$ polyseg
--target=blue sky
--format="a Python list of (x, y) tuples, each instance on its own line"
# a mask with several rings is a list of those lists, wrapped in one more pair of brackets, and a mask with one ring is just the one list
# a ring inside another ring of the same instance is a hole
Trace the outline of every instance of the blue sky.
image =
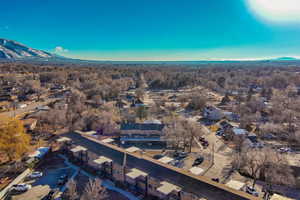
[(288, 56), (300, 56), (300, 4), (298, 0), (273, 0), (271, 5), (269, 0), (139, 0), (22, 0), (6, 0), (1, 2), (0, 23), (0, 38), (5, 38), (15, 40), (34, 48), (45, 50), (69, 57), (88, 59), (111, 60), (179, 60), (232, 59), (249, 59)]

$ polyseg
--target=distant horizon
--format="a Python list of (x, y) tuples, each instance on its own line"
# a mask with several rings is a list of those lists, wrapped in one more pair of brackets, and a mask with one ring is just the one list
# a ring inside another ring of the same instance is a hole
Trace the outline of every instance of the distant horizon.
[(90, 0), (88, 4), (82, 0), (75, 1), (67, 0), (62, 1), (56, 0), (47, 1), (33, 0), (22, 1), (12, 0), (2, 2), (2, 6), (6, 8), (0, 14), (0, 37), (14, 40), (33, 48), (42, 50), (70, 58), (86, 60), (133, 61), (195, 61), (200, 60), (204, 61), (253, 60), (262, 60), (283, 57), (293, 57), (300, 58), (300, 2), (296, 0), (273, 0), (271, 4), (264, 0), (243, 0), (229, 1), (225, 0), (201, 2), (197, 0), (192, 0), (185, 2), (177, 0), (155, 0), (151, 1), (143, 0), (113, 0), (109, 1), (97, 0)]
[(51, 53), (58, 56), (61, 56), (68, 59), (76, 59), (86, 61), (91, 61), (112, 62), (198, 62), (196, 61), (203, 62), (210, 62), (235, 61), (254, 61), (275, 60), (287, 60), (285, 61), (292, 60), (299, 60), (300, 56), (292, 55), (281, 55), (265, 57), (247, 58), (205, 58), (185, 59), (186, 58), (178, 59), (164, 59), (166, 58), (158, 59), (129, 59), (131, 58), (125, 59), (115, 59), (97, 58), (78, 56), (63, 56), (54, 51), (50, 51), (42, 49), (39, 49), (26, 45), (26, 43), (18, 41), (8, 38), (1, 38), (0, 36), (0, 39), (10, 40), (21, 44), (28, 47), (29, 48), (46, 51), (46, 52)]
[[(246, 58), (234, 59), (236, 58), (229, 59), (231, 58), (225, 59), (203, 59), (187, 60), (183, 59), (177, 60), (163, 60), (165, 59), (159, 60), (151, 60), (153, 59), (145, 60), (130, 60), (132, 59), (124, 60), (106, 59), (99, 59), (95, 58), (95, 59), (76, 58), (70, 58), (73, 59), (83, 60), (90, 61), (101, 61), (106, 62), (104, 61), (111, 62), (123, 62), (121, 61), (128, 62), (170, 62), (195, 62), (199, 61), (200, 62), (205, 61), (209, 62), (226, 61), (251, 61), (278, 60), (278, 61), (282, 60), (286, 61), (291, 60), (299, 60), (300, 58), (299, 56), (281, 56), (277, 57), (272, 57), (254, 58)], [(67, 57), (65, 58), (69, 58), (71, 57)]]

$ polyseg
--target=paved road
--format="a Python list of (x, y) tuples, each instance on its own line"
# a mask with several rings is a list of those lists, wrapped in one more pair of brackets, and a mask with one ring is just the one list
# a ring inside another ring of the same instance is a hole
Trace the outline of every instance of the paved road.
[(21, 108), (11, 111), (5, 112), (0, 113), (0, 118), (1, 116), (14, 117), (25, 113), (36, 110), (37, 107), (47, 105), (52, 102), (53, 102), (58, 99), (48, 99), (43, 102), (32, 102), (31, 104), (27, 105), (27, 107), (21, 109)]

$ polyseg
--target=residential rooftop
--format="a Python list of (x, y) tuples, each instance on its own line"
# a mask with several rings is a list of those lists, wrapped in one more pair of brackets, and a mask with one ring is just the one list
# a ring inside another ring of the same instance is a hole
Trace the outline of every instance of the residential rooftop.
[(161, 131), (164, 127), (164, 125), (163, 124), (151, 123), (122, 123), (121, 126), (121, 130), (152, 130)]

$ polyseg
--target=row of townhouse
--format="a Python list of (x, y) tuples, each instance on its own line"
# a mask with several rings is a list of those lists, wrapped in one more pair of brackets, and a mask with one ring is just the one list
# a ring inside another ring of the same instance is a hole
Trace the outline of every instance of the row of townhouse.
[(84, 167), (88, 166), (96, 174), (110, 179), (115, 182), (123, 185), (130, 190), (137, 192), (146, 197), (153, 197), (157, 199), (180, 200), (197, 200), (201, 199), (216, 200), (234, 200), (259, 199), (240, 191), (227, 187), (226, 185), (211, 181), (208, 177), (194, 175), (184, 170), (162, 163), (147, 156), (136, 147), (132, 147), (125, 149), (109, 144), (112, 140), (107, 139), (100, 142), (94, 138), (90, 137), (78, 132), (62, 135), (57, 141), (62, 151), (66, 153), (73, 161), (81, 163)]

